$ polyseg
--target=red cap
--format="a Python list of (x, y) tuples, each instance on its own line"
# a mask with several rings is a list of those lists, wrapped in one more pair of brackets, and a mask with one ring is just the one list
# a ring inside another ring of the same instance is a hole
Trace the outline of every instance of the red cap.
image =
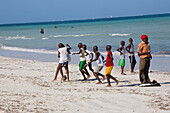
[(146, 38), (148, 36), (144, 34), (141, 36), (141, 38), (142, 40)]

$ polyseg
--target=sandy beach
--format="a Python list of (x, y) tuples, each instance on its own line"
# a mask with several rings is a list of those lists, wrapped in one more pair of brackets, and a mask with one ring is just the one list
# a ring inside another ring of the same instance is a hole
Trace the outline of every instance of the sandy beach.
[[(78, 69), (78, 65), (69, 65), (70, 73), (70, 82), (60, 82), (61, 77), (60, 73), (58, 76), (58, 80), (55, 82), (50, 82), (53, 80), (56, 69), (58, 63), (54, 62), (43, 62), (31, 60), (26, 60), (14, 58), (4, 57), (0, 56), (0, 113), (27, 113), (31, 112), (38, 113), (73, 113), (77, 112), (84, 113), (130, 113), (170, 113), (170, 73), (164, 72), (153, 71), (149, 73), (151, 80), (156, 80), (161, 83), (161, 87), (139, 87), (139, 83), (140, 85), (138, 74), (138, 69), (136, 74), (130, 74), (130, 70), (125, 70), (127, 75), (125, 76), (120, 75), (120, 68), (113, 68), (112, 75), (116, 77), (120, 81), (118, 86), (116, 87), (114, 82), (112, 80), (112, 87), (110, 88), (105, 87), (107, 83), (106, 79), (101, 85), (97, 85), (95, 77), (91, 74), (91, 78), (87, 81), (79, 81), (83, 78)], [(103, 74), (105, 72), (105, 68), (102, 71)]]

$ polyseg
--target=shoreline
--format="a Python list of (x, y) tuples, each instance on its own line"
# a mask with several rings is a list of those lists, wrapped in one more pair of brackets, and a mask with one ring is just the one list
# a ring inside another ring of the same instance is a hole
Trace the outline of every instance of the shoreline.
[[(15, 58), (25, 59), (29, 60), (33, 60), (45, 62), (58, 62), (57, 52), (56, 54), (53, 54), (38, 53), (30, 52), (16, 51), (6, 50), (0, 49), (0, 56)], [(162, 55), (162, 56), (153, 55), (153, 59), (151, 60), (150, 71), (157, 71), (170, 73), (169, 63), (170, 61), (170, 57), (165, 55), (166, 56)], [(72, 59), (70, 64), (77, 64), (78, 66), (79, 62), (79, 56), (77, 55), (71, 55), (71, 59)], [(118, 68), (121, 68), (118, 65), (119, 59), (119, 55), (113, 55), (114, 57), (114, 66)], [(130, 69), (130, 64), (128, 56), (126, 54), (125, 60), (126, 64), (125, 65), (125, 69)], [(136, 55), (135, 55), (137, 62), (136, 67), (135, 65), (135, 70), (138, 70), (139, 68), (139, 62), (140, 58)], [(95, 66), (96, 64), (94, 61), (93, 65)], [(105, 54), (102, 55), (106, 58)]]
[[(138, 69), (136, 74), (131, 74), (127, 69), (126, 71), (127, 75), (125, 76), (120, 75), (120, 69), (115, 67), (112, 71), (112, 75), (120, 81), (118, 86), (111, 80), (112, 87), (110, 88), (104, 87), (108, 84), (106, 80), (100, 85), (96, 84), (97, 81), (90, 71), (91, 77), (88, 81), (79, 81), (83, 78), (78, 69), (78, 65), (71, 64), (69, 65), (70, 73), (70, 82), (60, 82), (61, 77), (59, 73), (57, 82), (52, 82), (56, 69), (58, 63), (54, 62), (44, 62), (32, 60), (26, 60), (17, 58), (13, 58), (5, 57), (0, 56), (0, 95), (0, 110), (2, 113), (11, 112), (17, 112), (21, 113), (26, 112), (60, 112), (64, 113), (77, 112), (85, 113), (90, 112), (96, 112), (100, 113), (107, 112), (113, 112), (120, 113), (124, 112), (129, 113), (133, 112), (140, 113), (149, 112), (160, 113), (168, 113), (170, 110), (169, 100), (170, 86), (170, 74), (161, 72), (155, 72), (149, 73), (151, 80), (157, 80), (161, 85), (161, 87), (139, 87), (140, 82), (138, 76)], [(105, 67), (101, 72), (101, 73), (105, 73)]]

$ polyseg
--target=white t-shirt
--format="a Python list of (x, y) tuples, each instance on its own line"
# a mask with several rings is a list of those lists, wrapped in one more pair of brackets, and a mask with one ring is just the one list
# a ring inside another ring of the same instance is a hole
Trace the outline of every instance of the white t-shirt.
[(129, 50), (131, 52), (133, 52), (133, 53), (130, 53), (127, 55), (131, 56), (135, 55), (134, 54), (134, 45), (132, 43), (131, 46)]
[(122, 55), (120, 55), (120, 59), (125, 59), (125, 51), (124, 47), (122, 47), (122, 51), (120, 51), (124, 54)]
[(86, 60), (85, 55), (85, 51), (82, 47), (80, 50), (81, 50), (80, 57), (80, 61), (82, 61)]
[(97, 65), (100, 66), (104, 66), (103, 59), (102, 60), (102, 55), (100, 54), (99, 58), (97, 60)]
[(88, 50), (84, 50), (89, 54), (85, 56), (87, 64), (89, 62), (92, 57), (91, 54), (92, 53)]
[(58, 50), (60, 53), (60, 59), (59, 63), (63, 63), (68, 61), (68, 56), (67, 47), (61, 47), (63, 48), (59, 48)]

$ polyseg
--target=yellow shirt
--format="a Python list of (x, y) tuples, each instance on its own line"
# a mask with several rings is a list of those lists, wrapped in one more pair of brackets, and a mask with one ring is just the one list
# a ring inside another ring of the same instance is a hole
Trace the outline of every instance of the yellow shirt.
[[(149, 43), (147, 45), (143, 40), (138, 46), (138, 53), (150, 52), (150, 48)], [(140, 55), (140, 58), (150, 57), (149, 53), (148, 55)]]

